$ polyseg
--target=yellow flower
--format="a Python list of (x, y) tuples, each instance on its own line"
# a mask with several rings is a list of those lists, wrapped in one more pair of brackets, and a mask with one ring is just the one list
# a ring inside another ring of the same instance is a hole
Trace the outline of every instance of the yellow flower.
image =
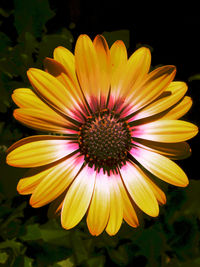
[(31, 168), (26, 175), (19, 181), (17, 189), (20, 194), (31, 194), (30, 203), (33, 207), (40, 207), (51, 202), (50, 212), (61, 213), (61, 223), (64, 229), (69, 229), (77, 225), (85, 214), (89, 230), (92, 235), (99, 235), (105, 230), (110, 235), (116, 235), (124, 219), (131, 227), (137, 227), (139, 223), (134, 207), (138, 206), (143, 212), (154, 217), (159, 213), (159, 204), (164, 204), (166, 200), (165, 194), (149, 177), (156, 177), (173, 185), (184, 187), (188, 185), (188, 178), (181, 168), (171, 160), (187, 158), (191, 152), (189, 145), (185, 141), (196, 135), (198, 131), (197, 127), (189, 122), (178, 120), (190, 109), (192, 102), (190, 97), (184, 96), (187, 90), (187, 86), (184, 82), (174, 81), (176, 69), (171, 65), (160, 67), (150, 72), (151, 56), (149, 49), (144, 47), (138, 49), (128, 59), (125, 44), (121, 41), (116, 41), (109, 50), (106, 40), (99, 34), (93, 41), (86, 35), (81, 35), (76, 42), (75, 55), (63, 47), (57, 47), (54, 51), (54, 59), (46, 58), (44, 62), (45, 71), (32, 68), (28, 70), (28, 77), (34, 89), (23, 88), (15, 89), (12, 98), (19, 108), (14, 111), (14, 117), (22, 123), (37, 130), (58, 133), (63, 135), (39, 135), (25, 138), (12, 145), (8, 150), (7, 163), (16, 167)]

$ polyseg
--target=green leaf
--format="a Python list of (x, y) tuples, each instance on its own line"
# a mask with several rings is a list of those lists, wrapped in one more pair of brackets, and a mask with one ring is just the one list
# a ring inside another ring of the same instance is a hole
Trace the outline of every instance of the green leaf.
[(23, 33), (28, 32), (32, 33), (35, 37), (40, 37), (42, 33), (43, 30), (44, 32), (44, 27), (47, 21), (52, 18), (55, 14), (50, 8), (49, 5), (48, 0), (28, 0), (30, 1), (22, 0), (16, 0), (14, 1), (15, 7), (15, 19), (14, 23), (16, 28), (19, 35)]
[(0, 252), (0, 263), (2, 264), (6, 263), (6, 262), (8, 258), (8, 254), (5, 252)]
[(10, 16), (12, 12), (13, 11), (6, 11), (2, 8), (0, 8), (0, 15), (6, 18)]
[(101, 34), (106, 38), (106, 39), (108, 43), (109, 47), (117, 40), (122, 40), (125, 44), (127, 49), (129, 48), (130, 44), (130, 34), (129, 30), (119, 30), (115, 31), (109, 32), (106, 31)]
[(200, 181), (198, 180), (191, 180), (187, 188), (185, 188), (185, 193), (186, 195), (185, 200), (182, 207), (180, 212), (183, 214), (188, 215), (198, 216), (200, 219), (200, 211), (199, 207), (200, 197), (199, 191), (200, 193)]
[(34, 260), (26, 256), (24, 258), (24, 267), (30, 267), (34, 266), (32, 265), (33, 261)]
[(178, 266), (183, 267), (199, 267), (200, 265), (200, 259), (199, 257), (195, 259), (194, 258), (192, 259), (182, 261), (176, 260), (178, 259), (173, 259), (169, 261), (169, 263), (165, 266), (170, 267), (180, 267)]
[(188, 81), (200, 80), (200, 74), (196, 74), (191, 76), (188, 78)]
[(43, 61), (45, 57), (52, 57), (54, 49), (59, 46), (63, 46), (68, 49), (71, 50), (72, 48), (72, 44), (74, 40), (72, 35), (71, 32), (66, 29), (62, 29), (61, 33), (56, 34), (46, 35), (42, 38), (42, 40), (39, 45), (39, 49), (37, 61), (38, 66), (40, 65), (42, 66)]
[(174, 222), (173, 227), (169, 236), (170, 237), (167, 242), (169, 246), (170, 246), (172, 250), (176, 251), (176, 255), (180, 258), (185, 260), (196, 255), (199, 255), (199, 245), (200, 237), (198, 229), (198, 227), (195, 220), (193, 220), (193, 218), (189, 219), (183, 218), (185, 217), (180, 218), (180, 219)]
[[(25, 208), (27, 203), (25, 202), (23, 202), (23, 203), (13, 210), (12, 209), (10, 206), (8, 209), (13, 212), (10, 212), (6, 219), (4, 219), (2, 223), (0, 225), (0, 231), (2, 232), (2, 236), (3, 234), (5, 235), (10, 239), (17, 236), (19, 232), (20, 228), (19, 221), (18, 219), (23, 217), (24, 215), (24, 208)], [(3, 204), (2, 206), (4, 207)], [(4, 204), (5, 206), (5, 203)]]
[(25, 33), (20, 35), (18, 39), (18, 44), (15, 48), (15, 50), (18, 49), (18, 52), (20, 56), (21, 64), (24, 64), (27, 69), (34, 66), (34, 64), (33, 55), (36, 54), (38, 49), (39, 43), (33, 35), (29, 32), (25, 32)]
[(76, 264), (78, 265), (84, 261), (88, 258), (88, 254), (84, 244), (84, 242), (81, 237), (81, 232), (77, 230), (71, 232), (72, 246), (74, 254)]
[(137, 245), (139, 249), (136, 253), (136, 255), (142, 255), (146, 257), (150, 263), (149, 266), (158, 266), (156, 265), (159, 261), (159, 258), (161, 255), (163, 251), (167, 250), (167, 245), (165, 236), (159, 223), (158, 223), (146, 229), (141, 229), (143, 228), (138, 229), (132, 237), (132, 241)]
[(1, 32), (0, 33), (0, 41), (1, 39), (0, 44), (0, 55), (1, 53), (4, 57), (4, 55), (3, 55), (11, 44), (11, 40), (10, 39), (5, 33)]
[(3, 242), (0, 243), (0, 249), (3, 249), (8, 248), (12, 249), (15, 255), (20, 255), (21, 252), (23, 247), (23, 244), (19, 242), (15, 241), (15, 239), (11, 239), (13, 240), (7, 240)]
[(53, 220), (49, 220), (46, 224), (43, 224), (40, 228), (41, 236), (43, 240), (44, 241), (48, 243), (60, 246), (69, 247), (70, 249), (71, 245), (70, 236), (70, 232), (63, 229), (60, 224), (60, 220), (58, 224), (55, 219), (51, 219)]
[(41, 239), (42, 237), (40, 230), (40, 228), (39, 224), (30, 224), (32, 225), (27, 225), (26, 227), (26, 231), (25, 235), (21, 236), (20, 238), (24, 241), (31, 241)]
[(102, 256), (93, 257), (87, 260), (87, 266), (90, 267), (104, 267), (105, 265), (105, 258), (102, 254)]
[(75, 267), (75, 265), (73, 257), (70, 257), (64, 260), (60, 261), (53, 265), (53, 267)]
[(127, 252), (124, 246), (122, 246), (124, 245), (120, 246), (116, 249), (114, 249), (108, 250), (109, 255), (110, 257), (115, 263), (120, 265), (121, 266), (125, 266), (127, 265), (129, 260)]
[(51, 266), (55, 263), (63, 260), (67, 257), (71, 256), (71, 249), (66, 249), (65, 247), (59, 246), (58, 246), (44, 242), (36, 242), (35, 245), (38, 245), (36, 258), (37, 258), (36, 260), (38, 264), (37, 266)]
[[(25, 171), (25, 169), (12, 167), (6, 164), (6, 160), (5, 159), (6, 157), (5, 152), (1, 152), (3, 153), (0, 153), (0, 172), (2, 175), (2, 179), (0, 179), (0, 188), (2, 188), (3, 193), (6, 197), (11, 198), (12, 198), (17, 195), (17, 189), (16, 191), (17, 184), (20, 178), (24, 175)], [(0, 138), (2, 137), (0, 134)]]

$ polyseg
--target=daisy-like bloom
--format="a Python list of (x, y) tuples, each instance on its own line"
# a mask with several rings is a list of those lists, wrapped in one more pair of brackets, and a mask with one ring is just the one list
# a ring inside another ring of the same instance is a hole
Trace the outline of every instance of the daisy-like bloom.
[(197, 127), (190, 123), (179, 119), (190, 109), (192, 102), (190, 97), (184, 96), (187, 90), (187, 86), (184, 82), (174, 81), (176, 69), (171, 65), (160, 67), (150, 72), (151, 56), (149, 49), (145, 47), (139, 48), (128, 59), (126, 47), (122, 41), (117, 41), (109, 48), (103, 36), (99, 35), (93, 41), (86, 35), (82, 35), (78, 38), (75, 48), (75, 55), (63, 47), (57, 47), (54, 51), (53, 59), (45, 58), (44, 65), (45, 71), (32, 68), (28, 70), (28, 77), (33, 89), (21, 88), (14, 90), (12, 97), (19, 108), (14, 111), (14, 117), (23, 124), (40, 131), (45, 131), (55, 135), (38, 135), (22, 139), (11, 146), (8, 150), (7, 163), (16, 167), (31, 168), (19, 182), (17, 188), (20, 194), (31, 194), (30, 205), (36, 208), (50, 203), (49, 213), (61, 214), (61, 223), (64, 229), (69, 229), (77, 225), (85, 215), (89, 230), (92, 235), (99, 235), (105, 230), (110, 236), (117, 233), (124, 219), (131, 226), (136, 228), (139, 224), (135, 209), (137, 207), (147, 214), (154, 217), (159, 214), (159, 204), (164, 204), (166, 200), (165, 194), (155, 183), (157, 178), (173, 185), (184, 187), (188, 185), (188, 178), (181, 168), (171, 160), (183, 159), (190, 155), (191, 149), (185, 141), (196, 135), (198, 131)]

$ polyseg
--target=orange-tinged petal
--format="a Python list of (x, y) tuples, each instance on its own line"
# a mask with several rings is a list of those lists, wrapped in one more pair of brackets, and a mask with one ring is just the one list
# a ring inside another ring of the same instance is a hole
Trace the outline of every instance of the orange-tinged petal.
[(173, 143), (163, 143), (151, 141), (143, 139), (137, 139), (137, 141), (134, 140), (133, 143), (137, 146), (141, 147), (147, 150), (161, 154), (175, 160), (182, 159), (189, 157), (191, 154), (191, 149), (187, 142)]
[(149, 171), (154, 175), (166, 182), (177, 186), (184, 187), (188, 185), (188, 179), (186, 175), (182, 169), (175, 163), (169, 159), (159, 154), (140, 148), (133, 148), (130, 152), (135, 159), (141, 164)]
[(42, 166), (58, 160), (74, 152), (78, 149), (79, 145), (71, 141), (63, 139), (67, 137), (51, 136), (35, 136), (22, 139), (14, 144), (8, 149), (7, 162), (10, 166), (26, 168)]
[(121, 226), (123, 219), (123, 202), (120, 190), (119, 188), (118, 181), (120, 179), (119, 175), (110, 175), (108, 179), (109, 184), (110, 196), (110, 213), (108, 223), (106, 228), (106, 232), (111, 236), (116, 234), (119, 230)]
[(166, 120), (162, 119), (164, 120), (160, 120), (133, 127), (133, 131), (132, 133), (133, 137), (136, 137), (149, 140), (161, 142), (172, 143), (181, 142), (189, 139), (195, 136), (198, 132), (198, 127), (191, 123), (185, 121), (177, 120)]
[(93, 42), (96, 52), (98, 60), (98, 62), (100, 70), (100, 76), (101, 76), (99, 81), (100, 83), (101, 93), (101, 97), (102, 95), (105, 99), (107, 97), (110, 85), (110, 72), (111, 68), (110, 55), (110, 51), (107, 43), (105, 39), (102, 35), (97, 35), (94, 40)]
[[(98, 102), (100, 99), (101, 89), (100, 72), (97, 54), (94, 46), (93, 43), (90, 38), (86, 35), (80, 35), (77, 41), (75, 48), (75, 62), (77, 74), (78, 79), (85, 96), (89, 103), (92, 109), (95, 110), (96, 106), (96, 104), (94, 98), (96, 98)], [(93, 100), (89, 98), (93, 96)]]
[[(30, 199), (30, 205), (35, 208), (43, 206), (47, 204), (55, 199), (64, 192), (74, 179), (76, 176), (82, 165), (84, 161), (84, 157), (78, 157), (75, 155), (59, 163), (47, 170), (48, 172), (49, 173), (45, 174), (45, 178), (41, 181), (34, 191)], [(40, 173), (42, 174), (40, 175), (44, 177), (44, 173)]]
[(59, 112), (66, 115), (71, 115), (70, 112), (70, 108), (71, 108), (77, 105), (77, 100), (73, 98), (71, 94), (60, 81), (53, 76), (46, 72), (38, 69), (37, 69), (32, 68), (28, 70), (27, 74), (30, 81), (36, 91), (44, 100), (46, 102), (52, 107), (56, 109)]
[(144, 212), (149, 215), (153, 217), (154, 217), (158, 216), (159, 210), (158, 202), (157, 201), (154, 194), (148, 184), (145, 180), (145, 174), (136, 164), (127, 162), (120, 170), (122, 178), (127, 189), (130, 195), (139, 208)]
[(100, 172), (96, 174), (96, 179), (95, 184), (94, 191), (90, 205), (87, 216), (87, 222), (88, 228), (91, 234), (97, 236), (101, 234), (105, 228), (107, 224), (109, 216), (110, 206), (110, 192), (108, 186), (108, 181), (109, 177), (101, 171)]
[(190, 97), (186, 96), (185, 96), (181, 102), (179, 103), (173, 108), (168, 111), (163, 115), (162, 114), (161, 120), (165, 119), (170, 120), (174, 119), (178, 119), (185, 115), (190, 109), (192, 105), (192, 99)]
[(79, 85), (78, 88), (67, 74), (67, 72), (62, 64), (55, 60), (50, 58), (45, 58), (44, 63), (45, 70), (49, 73), (55, 77), (63, 84), (73, 97), (75, 99), (76, 99), (78, 102), (81, 98), (83, 102), (83, 99), (82, 94)]
[(134, 116), (131, 120), (136, 120), (151, 116), (161, 112), (169, 108), (175, 104), (184, 96), (187, 91), (187, 87), (186, 83), (182, 82), (171, 82), (170, 84), (160, 96), (159, 98), (154, 101), (154, 102), (142, 109), (139, 113)]
[(20, 109), (15, 109), (13, 115), (15, 119), (19, 121), (23, 124), (34, 129), (44, 131), (50, 132), (65, 133), (63, 134), (69, 133), (69, 130), (66, 129), (73, 129), (75, 130), (79, 128), (77, 128), (71, 123), (66, 120), (61, 116), (54, 111), (53, 110), (46, 112), (47, 111), (41, 109), (23, 108), (18, 108)]
[(118, 183), (122, 198), (123, 206), (123, 215), (124, 219), (129, 225), (133, 227), (137, 227), (139, 224), (139, 222), (134, 208), (132, 202), (131, 204), (131, 199), (129, 198), (128, 193), (125, 188), (123, 183), (122, 183), (121, 179), (117, 181), (119, 182)]
[(128, 99), (132, 106), (130, 110), (130, 113), (134, 112), (140, 109), (154, 100), (161, 95), (161, 94), (166, 88), (174, 78), (176, 72), (176, 68), (173, 66), (168, 65), (170, 66), (164, 66), (156, 69), (144, 77), (144, 82), (139, 85), (138, 85), (133, 88), (131, 88)]
[(71, 186), (70, 187), (67, 193), (62, 206), (61, 215), (61, 221), (62, 227), (66, 229), (70, 229), (77, 225), (83, 217), (87, 211), (88, 208), (92, 197), (94, 186), (96, 173), (93, 168), (91, 168), (87, 166), (85, 166), (80, 173), (75, 179)]
[(62, 64), (65, 69), (66, 72), (68, 77), (70, 78), (76, 87), (77, 88), (79, 88), (79, 86), (76, 74), (75, 65), (75, 58), (73, 54), (67, 49), (61, 46), (58, 47), (54, 49), (54, 53), (53, 55), (55, 60)]

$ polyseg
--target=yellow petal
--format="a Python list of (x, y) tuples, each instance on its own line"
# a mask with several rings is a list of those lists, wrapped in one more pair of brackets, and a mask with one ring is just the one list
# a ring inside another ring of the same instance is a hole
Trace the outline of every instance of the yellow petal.
[(133, 92), (134, 94), (135, 88), (138, 88), (140, 83), (143, 82), (144, 79), (149, 71), (150, 66), (151, 62), (151, 54), (149, 49), (145, 47), (144, 47), (137, 49), (128, 60), (126, 64), (122, 73), (120, 73), (119, 82), (114, 84), (116, 84), (117, 88), (112, 88), (115, 93), (118, 96), (124, 96), (124, 97), (132, 95)]
[[(41, 168), (31, 169), (25, 174), (24, 178), (20, 179), (17, 186), (17, 191), (21, 194), (23, 195), (32, 194), (35, 189), (37, 186), (44, 178), (48, 173), (49, 171), (49, 169), (44, 170), (44, 168), (43, 168), (39, 167)], [(42, 173), (43, 175), (40, 174)]]
[(111, 88), (112, 94), (114, 94), (117, 98), (120, 94), (121, 89), (120, 91), (121, 76), (124, 71), (125, 67), (127, 63), (127, 51), (123, 41), (119, 40), (112, 45), (110, 50), (111, 62)]
[(122, 84), (122, 89), (123, 87), (124, 92), (128, 92), (133, 88), (136, 83), (138, 84), (143, 81), (149, 71), (150, 66), (151, 62), (151, 54), (149, 49), (145, 47), (141, 47), (135, 51), (129, 59), (127, 63), (127, 65), (125, 69), (125, 73), (126, 77)]
[(176, 106), (165, 113), (164, 114), (160, 119), (162, 120), (165, 119), (170, 120), (174, 119), (178, 119), (185, 115), (190, 109), (192, 105), (192, 99), (190, 97), (186, 96), (185, 96), (181, 102), (176, 105)]
[[(58, 132), (65, 133), (70, 132), (66, 129), (76, 127), (71, 122), (67, 121), (64, 117), (60, 115), (52, 109), (39, 98), (31, 89), (25, 88), (14, 89), (12, 96), (13, 101), (22, 109), (18, 109), (14, 111), (14, 117), (18, 120), (26, 125), (35, 129), (44, 130), (50, 132)], [(40, 109), (37, 108), (40, 107)]]
[(143, 82), (140, 86), (138, 85), (133, 88), (130, 91), (128, 100), (129, 100), (132, 106), (130, 112), (134, 112), (140, 109), (146, 105), (150, 103), (158, 97), (166, 88), (174, 78), (176, 71), (175, 67), (170, 65), (168, 66), (164, 66), (156, 69), (144, 77), (145, 78)]
[(47, 112), (51, 112), (52, 110), (49, 106), (44, 103), (31, 89), (27, 88), (18, 88), (13, 91), (12, 98), (16, 105), (17, 105), (21, 108), (31, 108), (38, 109), (38, 105), (40, 108), (40, 109), (44, 110)]
[(149, 140), (161, 142), (172, 143), (181, 142), (189, 139), (195, 136), (198, 132), (198, 127), (193, 124), (185, 121), (177, 120), (166, 120), (162, 119), (164, 120), (160, 120), (133, 127), (133, 134), (132, 132), (133, 137), (136, 137)]
[(92, 168), (85, 166), (78, 176), (77, 176), (72, 184), (69, 189), (67, 193), (62, 206), (61, 217), (61, 221), (62, 227), (66, 229), (70, 229), (77, 225), (83, 217), (85, 214), (89, 206), (92, 196), (94, 187), (96, 171)]
[(107, 224), (109, 216), (110, 206), (110, 192), (108, 186), (108, 181), (109, 177), (101, 171), (96, 175), (96, 180), (95, 184), (94, 191), (90, 205), (88, 212), (87, 218), (87, 222), (88, 228), (91, 234), (97, 236), (101, 234), (105, 228)]
[(118, 179), (119, 181), (120, 179), (119, 175), (110, 175), (108, 179), (109, 184), (110, 196), (110, 213), (108, 223), (106, 228), (106, 232), (110, 235), (115, 235), (119, 230), (121, 226), (123, 219), (123, 202), (121, 194), (118, 183)]
[(159, 154), (140, 148), (133, 148), (130, 152), (135, 159), (141, 164), (149, 171), (154, 175), (166, 182), (177, 186), (184, 187), (188, 185), (188, 179), (186, 175), (182, 169), (175, 163), (169, 159)]
[(83, 97), (79, 85), (78, 88), (67, 74), (67, 72), (62, 64), (53, 59), (49, 58), (45, 58), (44, 63), (45, 70), (56, 78), (63, 84), (73, 97), (75, 99), (78, 101), (81, 99), (83, 102)]
[(34, 129), (44, 131), (51, 132), (63, 133), (65, 134), (70, 132), (66, 129), (70, 129), (79, 130), (74, 125), (66, 120), (61, 116), (54, 111), (53, 110), (46, 112), (47, 111), (41, 109), (25, 108), (21, 108), (19, 109), (15, 109), (13, 115), (15, 119), (19, 121), (23, 124)]
[(76, 176), (82, 165), (84, 161), (84, 157), (81, 157), (73, 156), (69, 158), (44, 171), (45, 173), (41, 172), (40, 175), (44, 177), (44, 178), (39, 184), (34, 191), (30, 199), (30, 205), (35, 208), (43, 206), (47, 204), (55, 199), (65, 191), (74, 179)]
[(96, 52), (98, 60), (98, 62), (100, 70), (100, 74), (101, 76), (99, 81), (100, 83), (101, 92), (101, 96), (105, 98), (107, 97), (110, 85), (110, 72), (111, 68), (110, 55), (110, 51), (107, 43), (105, 39), (102, 35), (97, 35), (94, 40), (93, 42)]
[(28, 70), (27, 74), (30, 81), (36, 91), (50, 106), (54, 108), (59, 112), (65, 115), (71, 116), (71, 114), (70, 109), (75, 106), (77, 105), (77, 100), (73, 98), (69, 91), (68, 91), (60, 81), (53, 76), (46, 72), (38, 69), (36, 69), (32, 68)]
[(123, 42), (124, 41), (118, 40), (111, 46), (110, 52), (111, 62), (112, 69), (112, 73), (116, 73), (114, 72), (121, 67), (119, 66), (123, 65), (124, 66), (127, 62), (127, 51), (125, 46)]
[(7, 158), (7, 164), (16, 167), (20, 167), (25, 168), (42, 166), (58, 160), (68, 155), (77, 150), (79, 146), (71, 141), (64, 139), (67, 137), (51, 136), (38, 136), (28, 137), (21, 140), (17, 142), (10, 147), (7, 152), (8, 153)]
[(170, 84), (160, 96), (159, 98), (154, 101), (154, 102), (142, 109), (137, 115), (132, 118), (132, 120), (136, 120), (151, 116), (161, 112), (169, 108), (175, 104), (184, 96), (187, 91), (187, 87), (186, 83), (182, 82), (176, 82), (171, 82)]
[(132, 202), (131, 204), (131, 199), (129, 198), (128, 193), (125, 188), (123, 183), (122, 183), (121, 179), (117, 181), (119, 182), (118, 183), (122, 198), (123, 204), (123, 215), (124, 219), (129, 225), (133, 227), (137, 227), (139, 224), (139, 222), (134, 208)]
[(54, 49), (54, 59), (63, 65), (63, 67), (64, 67), (68, 77), (69, 77), (76, 87), (77, 88), (79, 88), (78, 79), (77, 81), (75, 66), (75, 59), (73, 54), (67, 49), (61, 46), (60, 46)]
[(90, 38), (86, 35), (80, 35), (77, 41), (75, 48), (75, 62), (78, 80), (79, 80), (81, 87), (92, 109), (95, 110), (97, 105), (97, 103), (95, 103), (95, 99), (90, 99), (92, 96), (96, 98), (96, 102), (100, 100), (101, 88), (99, 63), (95, 47), (94, 47), (93, 43)]
[(155, 196), (158, 202), (158, 203), (162, 205), (166, 203), (166, 198), (165, 194), (151, 179), (146, 175), (143, 176), (143, 177), (145, 181), (148, 185), (150, 189), (151, 189)]
[(127, 162), (120, 170), (122, 177), (122, 178), (129, 193), (133, 200), (142, 211), (151, 216), (154, 217), (158, 216), (159, 210), (158, 202), (157, 201), (151, 189), (145, 180), (145, 174), (136, 164)]
[(191, 154), (191, 149), (187, 142), (173, 143), (161, 143), (147, 140), (143, 139), (136, 139), (138, 140), (133, 142), (134, 144), (147, 150), (161, 154), (175, 160), (182, 159), (189, 157)]

